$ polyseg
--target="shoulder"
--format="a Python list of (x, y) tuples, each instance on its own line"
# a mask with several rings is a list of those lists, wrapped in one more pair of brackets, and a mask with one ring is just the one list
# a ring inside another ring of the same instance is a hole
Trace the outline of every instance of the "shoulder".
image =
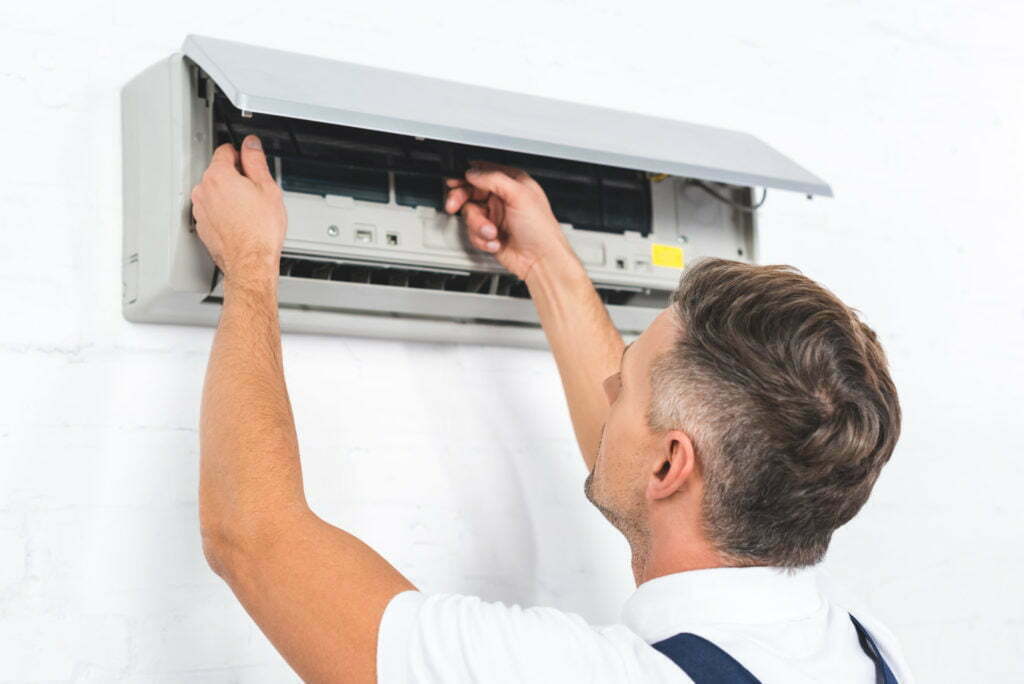
[(849, 587), (834, 576), (828, 570), (818, 567), (815, 571), (822, 594), (829, 602), (836, 613), (843, 616), (842, 622), (846, 626), (850, 639), (856, 639), (856, 631), (848, 617), (854, 617), (869, 634), (900, 684), (911, 684), (915, 681), (904, 653), (903, 647), (895, 633), (880, 619), (871, 610), (861, 596), (851, 591)]
[(524, 607), (484, 601), (477, 597), (451, 594), (429, 595), (411, 591), (396, 595), (385, 611), (378, 638), (378, 681), (384, 684), (395, 682), (525, 681), (585, 682), (592, 684), (607, 682), (687, 682), (687, 678), (671, 663), (623, 625), (599, 627), (590, 625), (581, 616), (546, 607)]

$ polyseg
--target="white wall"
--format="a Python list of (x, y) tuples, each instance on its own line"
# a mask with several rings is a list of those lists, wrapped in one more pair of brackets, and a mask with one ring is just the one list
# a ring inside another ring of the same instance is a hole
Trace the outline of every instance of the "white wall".
[[(796, 264), (864, 312), (888, 348), (906, 415), (904, 437), (863, 515), (838, 533), (826, 566), (855, 602), (866, 604), (899, 634), (921, 681), (1007, 681), (1020, 676), (1024, 497), (1020, 497), (1024, 362), (1024, 270), (1020, 265), (1024, 163), (1021, 15), (1012, 2), (774, 2), (748, 6), (535, 1), (415, 3), (399, 11), (382, 2), (219, 3), (98, 1), (87, 3), (18, 2), (0, 5), (0, 179), (0, 457), (0, 681), (271, 682), (293, 677), (201, 557), (196, 515), (197, 408), (211, 330), (129, 325), (119, 313), (120, 176), (118, 90), (133, 74), (176, 49), (186, 33), (193, 32), (751, 131), (833, 183), (835, 201), (772, 192), (762, 215), (762, 260)], [(545, 352), (289, 336), (284, 347), (311, 500), (322, 515), (364, 537), (426, 591), (458, 590), (523, 603), (549, 603), (611, 622), (631, 589), (625, 547), (580, 496), (583, 477), (553, 366)]]

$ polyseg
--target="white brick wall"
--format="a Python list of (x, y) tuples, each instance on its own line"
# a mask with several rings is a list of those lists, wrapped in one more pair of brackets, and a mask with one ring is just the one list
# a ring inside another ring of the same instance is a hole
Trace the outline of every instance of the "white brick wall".
[[(0, 5), (0, 383), (0, 681), (269, 682), (294, 678), (202, 559), (196, 521), (196, 409), (211, 330), (129, 325), (119, 313), (119, 87), (142, 68), (174, 51), (188, 31), (746, 130), (763, 137), (834, 184), (837, 200), (813, 200), (772, 192), (763, 213), (762, 260), (797, 264), (864, 312), (888, 347), (906, 413), (904, 438), (862, 516), (837, 534), (827, 566), (854, 601), (868, 605), (900, 635), (921, 681), (1009, 681), (1020, 674), (1024, 497), (1020, 497), (1024, 361), (1024, 270), (1020, 265), (1024, 163), (1021, 13), (1016, 2), (709, 3), (684, 11), (681, 3), (539, 2), (353, 3), (297, 1), (277, 4), (97, 0), (90, 3), (23, 2)], [(553, 365), (544, 352), (290, 336), (285, 341), (288, 379), (296, 410), (311, 501), (322, 515), (364, 537), (425, 590), (457, 590), (509, 601), (552, 604), (609, 622), (631, 588), (625, 547), (579, 495), (583, 478)]]

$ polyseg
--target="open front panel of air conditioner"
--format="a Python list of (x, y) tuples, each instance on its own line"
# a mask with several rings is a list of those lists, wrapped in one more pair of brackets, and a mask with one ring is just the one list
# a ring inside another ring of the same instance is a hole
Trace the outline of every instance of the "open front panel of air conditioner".
[[(462, 221), (443, 212), (444, 178), (462, 175), (471, 160), (493, 161), (523, 168), (541, 184), (563, 229), (606, 304), (615, 324), (626, 334), (640, 333), (666, 303), (686, 263), (704, 256), (753, 259), (755, 215), (736, 209), (691, 180), (710, 181), (719, 195), (740, 205), (752, 202), (752, 186), (718, 180), (744, 176), (735, 164), (701, 173), (709, 160), (722, 161), (722, 150), (735, 145), (735, 133), (690, 126), (685, 134), (703, 139), (706, 155), (672, 163), (625, 153), (650, 149), (649, 141), (637, 139), (628, 150), (619, 137), (662, 123), (666, 137), (680, 124), (613, 112), (620, 128), (582, 137), (570, 116), (609, 117), (608, 111), (545, 100), (190, 36), (183, 53), (164, 60), (136, 77), (123, 91), (125, 215), (124, 256), (124, 312), (129, 320), (214, 325), (222, 296), (220, 278), (191, 225), (189, 196), (218, 144), (239, 144), (247, 133), (260, 135), (273, 173), (283, 189), (289, 220), (279, 287), (282, 328), (295, 331), (539, 346), (544, 339), (525, 285), (467, 242)], [(825, 193), (828, 188), (781, 156), (767, 165), (764, 145), (754, 140), (749, 152), (758, 168), (747, 170), (751, 182)], [(490, 130), (496, 105), (510, 119), (501, 130)], [(552, 117), (565, 127), (564, 142), (557, 142)], [(598, 146), (604, 138), (616, 141), (611, 152)], [(520, 123), (546, 117), (531, 130)], [(321, 93), (344, 90), (343, 99)], [(476, 118), (465, 110), (476, 102)], [(693, 175), (672, 175), (681, 168)]]

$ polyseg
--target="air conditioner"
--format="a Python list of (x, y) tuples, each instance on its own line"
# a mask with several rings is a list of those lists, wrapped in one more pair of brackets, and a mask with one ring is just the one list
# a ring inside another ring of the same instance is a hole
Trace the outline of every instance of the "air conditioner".
[(741, 133), (352, 64), (191, 35), (180, 52), (148, 68), (124, 87), (122, 95), (124, 205), (123, 312), (130, 321), (212, 325), (218, 320), (222, 292), (219, 274), (196, 234), (191, 220), (190, 191), (199, 181), (215, 146), (255, 133), (261, 137), (272, 170), (283, 189), (289, 220), (279, 285), (282, 329), (290, 331), (539, 346), (545, 341), (524, 284), (467, 244), (459, 219), (443, 213), (442, 177), (461, 175), (469, 160), (490, 160), (525, 168), (541, 183), (564, 230), (618, 326), (627, 335), (642, 331), (667, 301), (686, 263), (707, 255), (753, 260), (756, 213), (738, 208), (753, 202), (755, 186), (831, 196), (827, 184), (758, 140)]

